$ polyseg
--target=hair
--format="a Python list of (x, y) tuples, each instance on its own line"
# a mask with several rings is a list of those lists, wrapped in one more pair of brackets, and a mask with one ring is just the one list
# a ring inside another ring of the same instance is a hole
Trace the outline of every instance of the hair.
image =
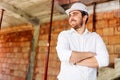
[[(84, 17), (85, 15), (89, 16), (88, 15), (88, 13), (84, 11), (79, 11), (82, 13), (82, 17)], [(88, 19), (88, 17), (87, 18), (85, 24), (87, 23)]]

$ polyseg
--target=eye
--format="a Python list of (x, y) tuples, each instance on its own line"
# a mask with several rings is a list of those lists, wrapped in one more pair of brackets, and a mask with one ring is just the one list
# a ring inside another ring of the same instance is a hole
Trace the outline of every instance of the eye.
[(80, 13), (74, 12), (74, 15), (78, 15)]
[(80, 13), (78, 12), (71, 12), (69, 15), (70, 18), (72, 16), (76, 16)]
[(69, 14), (69, 17), (71, 17), (71, 14)]

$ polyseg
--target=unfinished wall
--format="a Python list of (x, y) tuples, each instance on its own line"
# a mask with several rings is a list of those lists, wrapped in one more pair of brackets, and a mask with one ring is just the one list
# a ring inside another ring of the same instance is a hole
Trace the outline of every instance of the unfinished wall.
[[(108, 49), (110, 57), (110, 62), (111, 64), (110, 63), (111, 67), (113, 62), (114, 64), (114, 59), (115, 57), (119, 57), (120, 55), (120, 18), (116, 16), (118, 15), (116, 15), (118, 11), (119, 10), (114, 10), (112, 11), (100, 13), (97, 13), (96, 16), (96, 32), (100, 34), (102, 37)], [(90, 30), (91, 30), (92, 22), (92, 14), (88, 22), (87, 26), (89, 29)]]
[[(55, 80), (57, 79), (56, 76), (57, 75), (59, 71), (60, 63), (57, 56), (55, 46), (56, 48), (57, 37), (60, 31), (64, 30), (64, 29), (68, 28), (68, 24), (67, 20), (64, 20), (60, 21), (55, 21), (53, 22), (51, 41), (50, 53), (49, 58), (48, 73), (48, 80)], [(47, 24), (42, 24), (40, 29), (40, 33), (38, 46), (37, 49), (36, 62), (34, 76), (34, 80), (44, 80), (45, 63), (46, 60), (47, 48), (48, 35), (49, 29), (49, 23), (45, 23)]]
[(0, 32), (0, 80), (26, 80), (27, 76), (29, 61), (29, 57), (31, 45), (32, 35), (33, 37), (33, 30), (31, 25), (22, 25), (20, 26), (12, 27), (4, 29), (3, 28)]
[[(23, 25), (21, 26), (11, 27), (0, 31), (0, 80), (27, 80), (28, 70), (29, 61), (30, 57), (31, 49), (31, 42), (33, 38), (33, 29), (31, 25)], [(115, 9), (103, 12), (99, 10), (105, 10), (107, 8), (101, 7), (105, 9), (103, 9), (99, 6), (98, 5), (99, 8), (96, 15), (96, 32), (100, 34), (104, 41), (106, 45), (109, 52), (110, 58), (110, 63), (109, 67), (114, 67), (114, 60), (116, 57), (120, 57), (120, 18), (117, 12), (118, 12), (118, 9)], [(62, 19), (64, 20), (59, 20), (53, 21), (52, 31), (50, 53), (49, 57), (48, 74), (48, 79), (46, 80), (57, 80), (57, 76), (59, 72), (60, 68), (60, 62), (57, 56), (56, 49), (55, 49), (57, 41), (57, 37), (60, 32), (69, 28), (70, 28), (68, 22), (67, 18)], [(41, 24), (40, 29), (38, 44), (36, 50), (36, 56), (34, 69), (34, 73), (33, 80), (44, 80), (45, 64), (47, 51), (48, 39), (49, 27), (49, 23), (43, 23), (45, 24)], [(89, 18), (89, 20), (87, 24), (87, 28), (91, 31), (92, 31), (92, 15), (93, 17), (92, 13)], [(109, 71), (108, 69), (102, 69), (100, 72), (102, 71), (106, 76), (111, 77), (111, 76), (107, 74)], [(105, 74), (102, 70), (108, 70), (108, 72), (105, 72)], [(100, 75), (99, 77), (105, 77), (101, 75)], [(107, 80), (107, 78), (105, 78), (105, 80)], [(110, 4), (106, 5), (109, 6), (109, 5)], [(114, 7), (113, 4), (112, 7)]]
[[(100, 12), (96, 14), (96, 31), (99, 35), (100, 34), (104, 41), (108, 49), (110, 57), (110, 65), (108, 66), (112, 67), (111, 66), (113, 67), (114, 60), (115, 58), (120, 56), (120, 24), (119, 26), (120, 21), (118, 17), (116, 16), (116, 12), (119, 10), (111, 10), (113, 11), (105, 12), (101, 12), (100, 14)], [(68, 25), (67, 19), (63, 19), (65, 20), (55, 21), (53, 23), (52, 33), (51, 42), (51, 48), (49, 61), (48, 70), (48, 80), (54, 80), (58, 79), (56, 77), (59, 71), (60, 67), (60, 62), (57, 56), (55, 46), (56, 48), (57, 37), (59, 33), (63, 30), (65, 30), (69, 28), (69, 23)], [(49, 23), (44, 23), (46, 24), (42, 24), (41, 27), (40, 32), (39, 41), (37, 49), (36, 62), (34, 76), (34, 80), (44, 80), (44, 74), (45, 60), (47, 59), (45, 59), (47, 51), (47, 45), (48, 35)], [(89, 18), (88, 25), (87, 23), (87, 27), (91, 32), (92, 30), (92, 15), (93, 17), (92, 13)]]

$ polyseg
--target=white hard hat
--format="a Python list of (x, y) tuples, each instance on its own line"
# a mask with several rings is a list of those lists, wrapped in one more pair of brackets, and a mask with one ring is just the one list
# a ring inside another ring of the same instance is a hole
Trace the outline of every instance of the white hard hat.
[(76, 10), (85, 11), (88, 15), (88, 11), (87, 8), (84, 4), (80, 3), (74, 3), (70, 8), (65, 11), (68, 16), (70, 12), (74, 10)]

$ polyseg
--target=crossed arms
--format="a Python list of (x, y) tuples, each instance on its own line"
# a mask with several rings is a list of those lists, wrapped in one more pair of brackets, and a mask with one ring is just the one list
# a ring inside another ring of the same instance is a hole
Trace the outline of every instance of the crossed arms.
[(108, 66), (109, 62), (109, 57), (107, 53), (106, 49), (101, 51), (101, 49), (98, 49), (96, 53), (90, 52), (79, 52), (75, 51), (67, 50), (64, 48), (59, 48), (59, 47), (58, 45), (57, 50), (58, 56), (61, 62), (67, 62), (78, 65), (83, 66), (85, 66), (93, 68), (103, 67)]
[[(87, 52), (86, 50), (86, 52), (80, 52), (72, 50), (71, 49), (69, 45), (68, 39), (66, 39), (66, 34), (65, 36), (64, 32), (60, 34), (58, 38), (57, 47), (56, 46), (58, 56), (61, 62), (67, 62), (78, 65), (83, 66), (91, 67), (94, 68), (108, 66), (109, 62), (109, 57), (108, 52), (104, 43), (101, 37), (98, 35), (97, 36), (95, 40), (96, 40), (95, 43), (96, 41), (95, 49), (95, 53), (91, 52)], [(89, 51), (93, 51), (91, 50), (87, 50)]]
[(94, 58), (95, 54), (96, 53), (90, 52), (82, 52), (72, 51), (72, 53), (70, 57), (69, 62), (77, 65), (85, 66), (89, 67), (96, 68), (98, 67), (98, 63), (95, 57)]

